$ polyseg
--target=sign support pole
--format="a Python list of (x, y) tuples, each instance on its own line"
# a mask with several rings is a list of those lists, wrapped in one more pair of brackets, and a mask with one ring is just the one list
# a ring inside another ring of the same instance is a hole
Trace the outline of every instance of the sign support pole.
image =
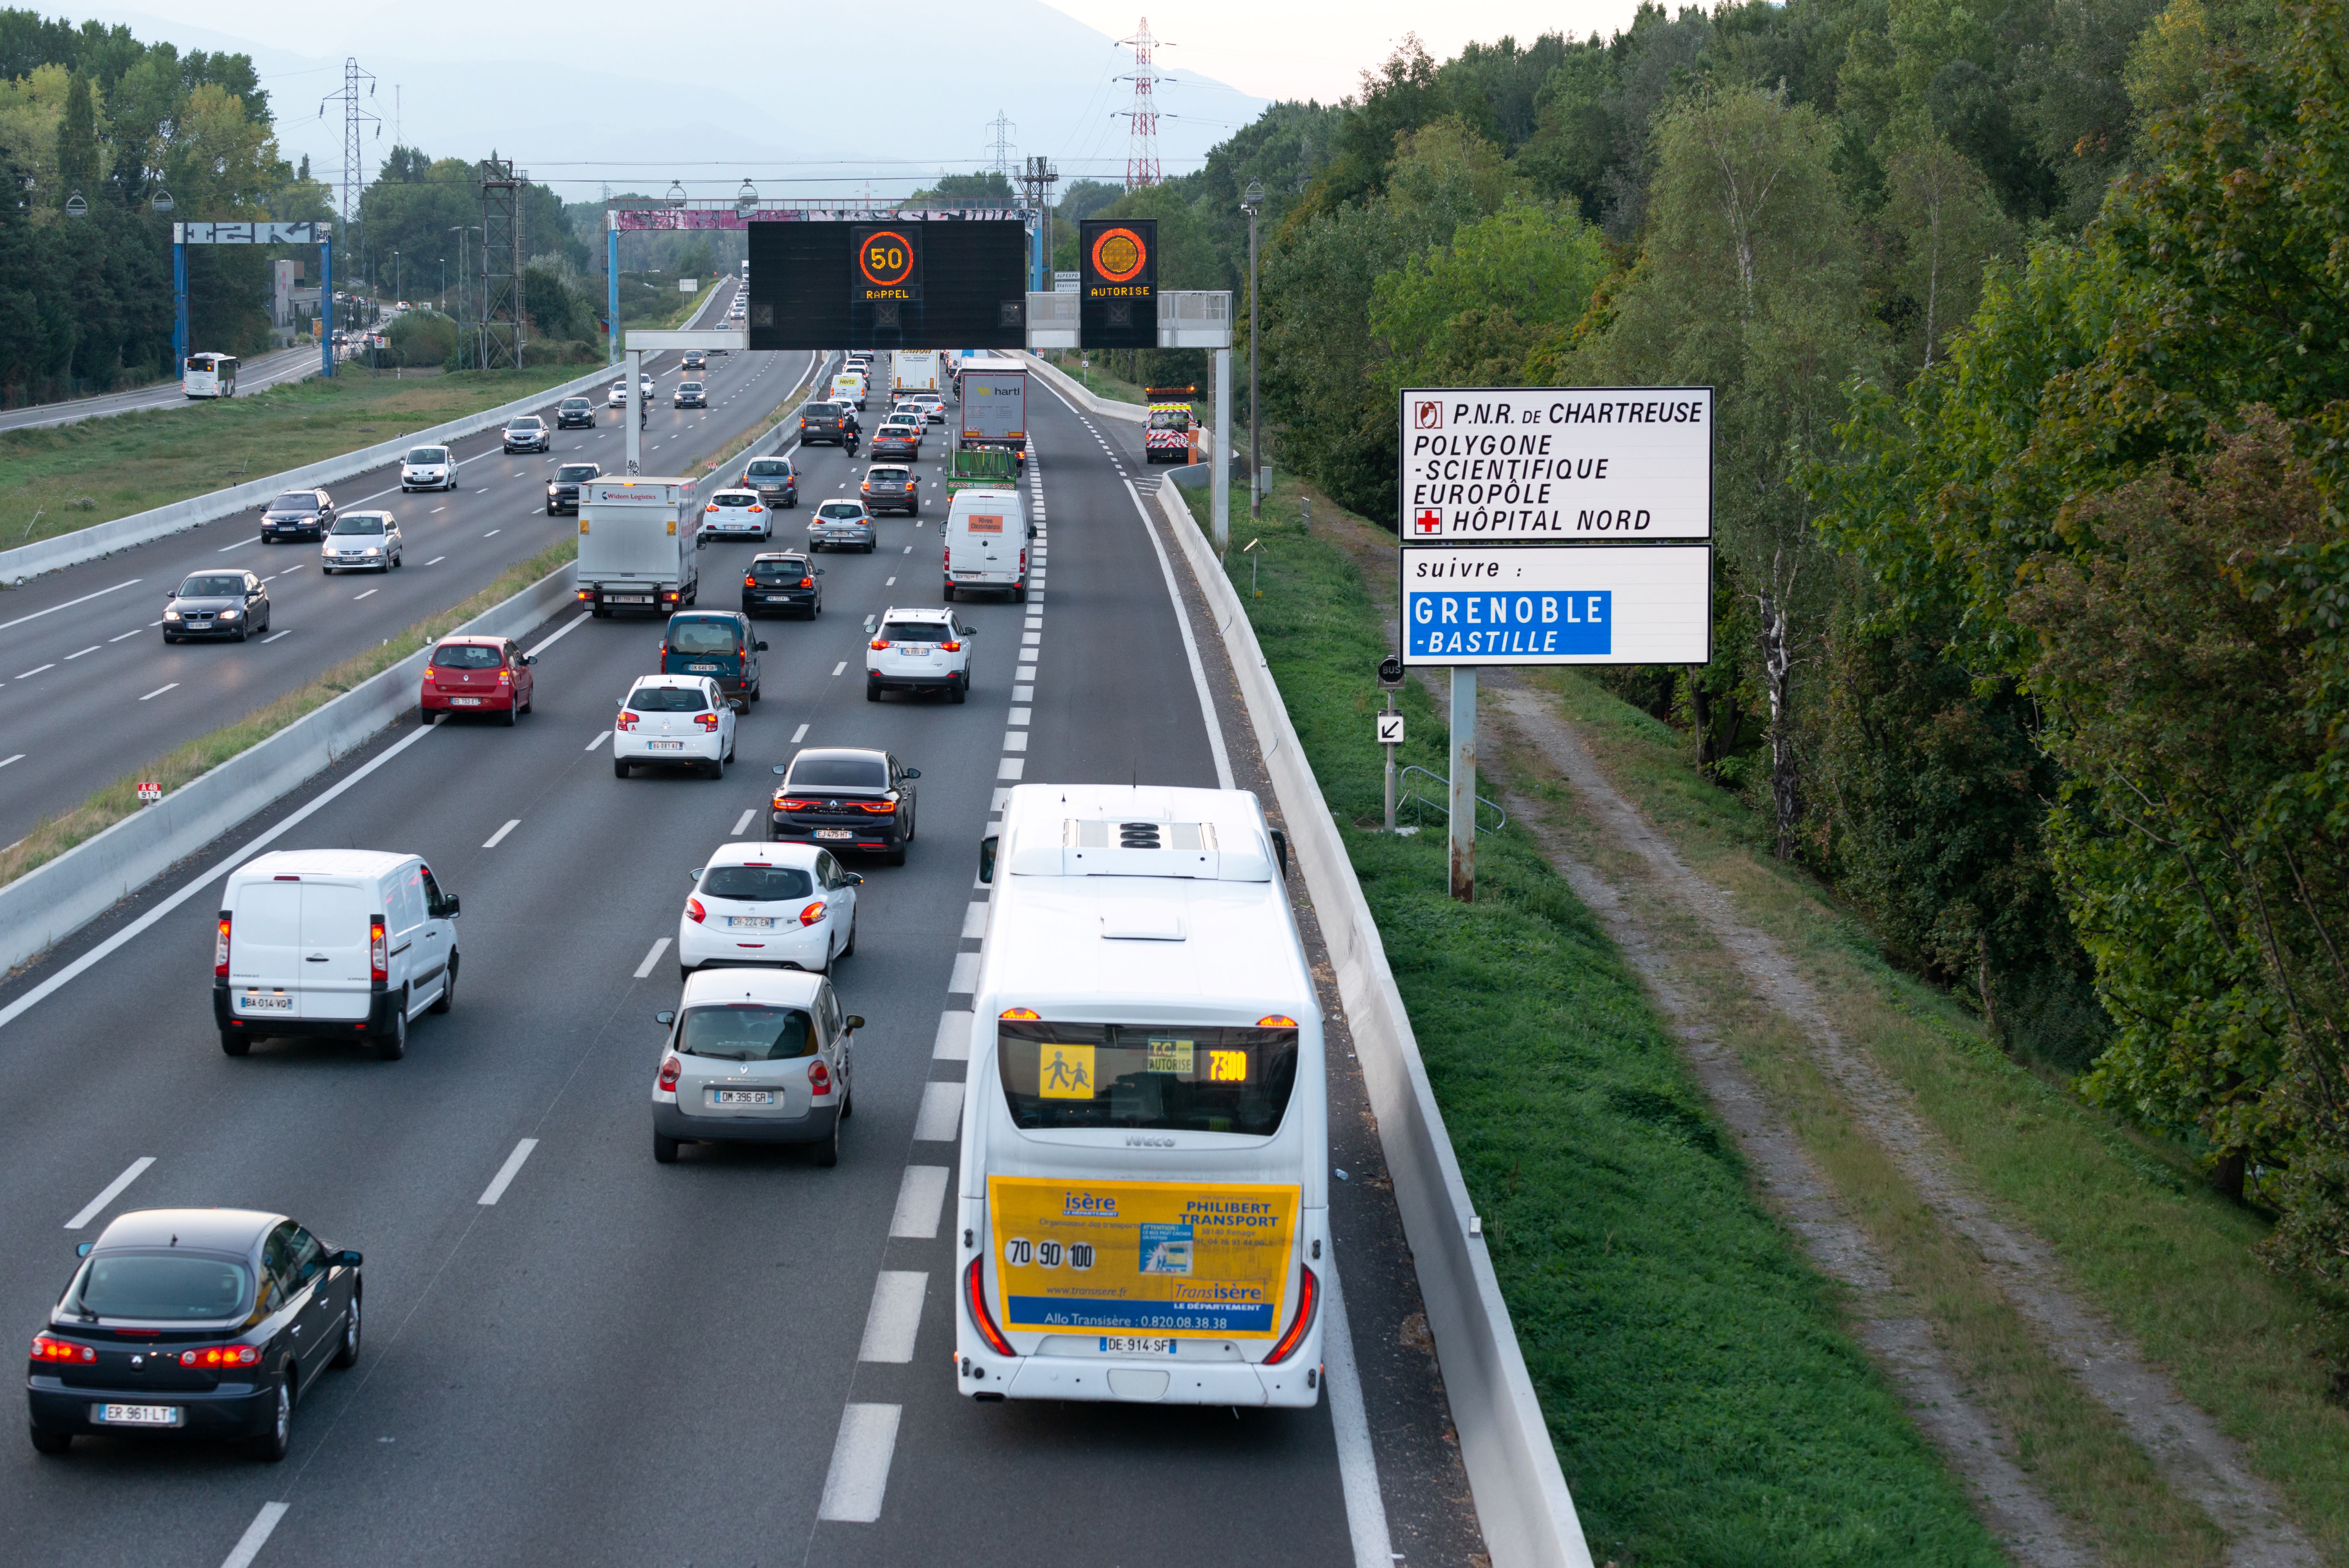
[(1449, 778), (1449, 851), (1451, 896), (1456, 900), (1473, 904), (1475, 894), (1476, 670), (1472, 666), (1455, 666), (1452, 669)]
[(609, 361), (616, 364), (621, 359), (622, 329), (620, 317), (618, 284), (619, 234), (616, 216), (612, 216), (607, 232), (607, 250), (606, 258)]
[(1228, 552), (1230, 534), (1230, 512), (1232, 351), (1229, 346), (1214, 350), (1216, 421), (1211, 474), (1211, 526), (1214, 544), (1219, 559)]
[(643, 416), (642, 365), (643, 354), (640, 349), (631, 348), (625, 353), (627, 397), (624, 410), (626, 431), (626, 472), (631, 478), (640, 473), (640, 438)]
[[(1395, 745), (1384, 745), (1381, 748), (1384, 754), (1384, 831), (1391, 836), (1396, 833), (1398, 775)], [(1390, 714), (1395, 711), (1395, 695), (1391, 688), (1385, 694), (1385, 708)]]
[(190, 348), (190, 318), (187, 248), (181, 237), (180, 225), (174, 223), (173, 267), (174, 306), (173, 348), (175, 375), (183, 384), (187, 374), (186, 362)]
[(331, 239), (320, 243), (320, 273), (321, 282), (320, 306), (316, 320), (322, 354), (321, 375), (327, 378), (333, 377), (335, 365), (332, 258)]

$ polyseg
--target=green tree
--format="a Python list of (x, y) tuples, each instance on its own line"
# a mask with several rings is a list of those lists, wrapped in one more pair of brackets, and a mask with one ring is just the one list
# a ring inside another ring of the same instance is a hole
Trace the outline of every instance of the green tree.
[(1449, 244), (1424, 253), (1374, 280), (1369, 325), (1386, 358), (1380, 376), (1389, 392), (1404, 386), (1510, 384), (1520, 380), (1529, 338), (1571, 327), (1588, 308), (1593, 290), (1612, 265), (1598, 232), (1564, 207), (1517, 202), (1455, 231)]
[(88, 78), (78, 71), (71, 78), (57, 133), (57, 168), (58, 172), (58, 189), (54, 201), (60, 208), (77, 193), (87, 199), (97, 194), (102, 169), (96, 130), (96, 117), (92, 92)]
[(2013, 227), (2000, 210), (1986, 179), (1971, 161), (1940, 136), (1929, 136), (1899, 146), (1886, 160), (1888, 201), (1880, 221), (1899, 244), (1897, 274), (1910, 307), (1902, 358), (1929, 369), (1949, 336), (1974, 314), (1988, 263), (2013, 251), (2016, 242)]

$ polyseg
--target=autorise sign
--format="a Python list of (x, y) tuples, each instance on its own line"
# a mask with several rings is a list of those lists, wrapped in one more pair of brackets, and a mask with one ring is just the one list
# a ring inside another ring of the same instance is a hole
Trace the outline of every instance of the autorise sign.
[(1675, 388), (1416, 389), (1401, 392), (1401, 531), (1405, 544), (1710, 539), (1714, 401), (1711, 387)]

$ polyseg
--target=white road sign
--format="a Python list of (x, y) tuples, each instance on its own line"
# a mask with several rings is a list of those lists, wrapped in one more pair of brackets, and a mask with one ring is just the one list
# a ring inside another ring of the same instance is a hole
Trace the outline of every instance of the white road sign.
[(264, 244), (323, 243), (332, 234), (330, 223), (307, 221), (278, 222), (250, 222), (184, 223), (173, 224), (174, 243), (191, 244)]
[(1382, 711), (1376, 714), (1376, 742), (1384, 745), (1402, 745), (1404, 741), (1404, 715), (1400, 711)]
[(1401, 534), (1404, 543), (1590, 541), (1711, 538), (1714, 399), (1711, 387), (1451, 389), (1404, 389), (1401, 394)]
[(1710, 662), (1712, 546), (1702, 544), (1640, 545), (1569, 544), (1554, 545), (1439, 546), (1401, 551), (1405, 664), (1415, 666), (1505, 665), (1702, 664)]

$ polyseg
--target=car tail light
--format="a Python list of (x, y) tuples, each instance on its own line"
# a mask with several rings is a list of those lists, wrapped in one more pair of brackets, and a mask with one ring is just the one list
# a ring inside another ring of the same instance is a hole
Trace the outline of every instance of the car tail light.
[(983, 1275), (984, 1259), (974, 1259), (966, 1273), (965, 1292), (967, 1307), (974, 1325), (991, 1349), (999, 1355), (1013, 1356), (1018, 1354), (995, 1324), (986, 1303)]
[(676, 1091), (681, 1073), (681, 1061), (676, 1055), (667, 1055), (659, 1067), (657, 1082), (659, 1090), (672, 1093)]
[(773, 802), (777, 809), (791, 811), (817, 809), (820, 804), (817, 800), (807, 798), (786, 797), (779, 794)]
[(511, 685), (512, 681), (512, 675), (511, 670), (502, 667), (498, 672), (498, 684), (502, 687)]
[(706, 512), (713, 514), (719, 510), (718, 506), (714, 502), (704, 508)]
[(801, 580), (799, 586), (803, 588), (812, 587), (812, 576), (803, 576)]
[(191, 1349), (182, 1352), (178, 1358), (182, 1366), (213, 1368), (255, 1365), (262, 1359), (258, 1347), (248, 1345), (220, 1345)]
[(1265, 1365), (1277, 1365), (1293, 1355), (1305, 1337), (1318, 1314), (1319, 1297), (1318, 1278), (1309, 1267), (1301, 1267), (1299, 1303), (1296, 1315), (1266, 1358)]
[(37, 1363), (91, 1363), (97, 1359), (95, 1349), (91, 1346), (58, 1340), (44, 1334), (36, 1336), (31, 1345), (30, 1359)]
[(893, 813), (896, 808), (896, 803), (893, 801), (883, 801), (879, 802), (862, 802), (858, 803), (863, 810), (868, 813), (886, 815)]
[(885, 638), (877, 638), (869, 644), (870, 648), (874, 650), (884, 650), (889, 648), (890, 642)]
[(226, 979), (229, 973), (232, 923), (232, 916), (224, 910), (218, 918), (214, 961), (216, 979)]
[(713, 733), (718, 730), (719, 722), (718, 714), (711, 712), (705, 712), (696, 716), (697, 722), (705, 732)]
[(820, 1058), (811, 1062), (808, 1072), (808, 1079), (812, 1095), (818, 1097), (828, 1096), (831, 1091), (831, 1075), (826, 1064)]
[(824, 919), (828, 906), (824, 901), (819, 900), (807, 905), (800, 911), (799, 921), (804, 927), (811, 927)]
[(697, 923), (703, 923), (706, 919), (706, 909), (698, 897), (689, 897), (687, 910), (688, 918)]
[(746, 575), (743, 587), (755, 587), (757, 584), (754, 576)]
[(595, 590), (590, 587), (578, 590), (575, 597), (582, 602), (592, 602), (595, 596)]
[(749, 512), (754, 514), (762, 514), (765, 509), (763, 506), (754, 504), (748, 508)]
[(370, 961), (370, 977), (373, 981), (381, 982), (388, 981), (388, 957), (386, 927), (383, 916), (371, 917), (369, 927)]
[(949, 652), (961, 651), (961, 644), (957, 641), (948, 641), (940, 645), (943, 651)]
[(640, 716), (631, 711), (622, 711), (616, 721), (616, 730), (626, 732), (634, 731), (640, 721)]

